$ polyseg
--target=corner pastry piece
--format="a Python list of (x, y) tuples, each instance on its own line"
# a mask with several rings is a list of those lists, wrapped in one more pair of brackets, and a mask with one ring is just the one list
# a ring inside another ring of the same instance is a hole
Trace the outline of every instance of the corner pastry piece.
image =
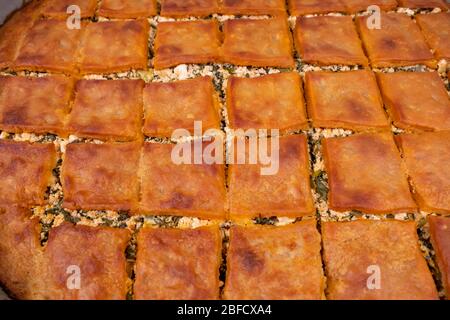
[(80, 137), (108, 139), (121, 141), (134, 140), (138, 138), (140, 134), (142, 118), (142, 92), (144, 85), (143, 80), (79, 80), (76, 85), (74, 101), (67, 126), (68, 131)]
[(291, 299), (312, 299), (317, 300), (323, 298), (324, 284), (325, 284), (320, 253), (320, 236), (316, 228), (315, 220), (311, 219), (293, 224), (279, 227), (254, 225), (249, 227), (233, 226), (230, 232), (230, 244), (227, 259), (227, 274), (224, 295), (224, 299), (240, 300), (244, 299), (257, 300), (274, 299), (278, 300)]
[[(110, 300), (125, 300), (129, 285), (126, 263), (125, 251), (130, 237), (129, 230), (106, 227), (74, 226), (66, 222), (60, 226), (50, 230), (47, 244), (45, 248), (45, 262), (47, 266), (47, 271), (45, 279), (45, 289), (42, 293), (42, 299), (49, 299)], [(77, 274), (80, 278), (78, 284), (76, 279)]]
[(285, 18), (273, 18), (260, 20), (246, 19), (242, 19), (228, 20), (224, 22), (224, 29), (223, 58), (227, 63), (260, 67), (278, 67), (291, 68), (295, 66), (293, 55), (292, 41), (287, 22)]
[(69, 103), (73, 83), (71, 79), (61, 76), (48, 76), (44, 77), (0, 77), (0, 129), (10, 132), (54, 133), (64, 135), (65, 131), (64, 127), (66, 118), (69, 112)]
[(56, 163), (56, 154), (54, 144), (33, 144), (25, 142), (17, 142), (2, 140), (0, 142), (0, 204), (9, 204), (14, 203), (24, 205), (41, 205), (45, 203), (44, 198), (47, 187), (51, 183), (52, 170)]
[(420, 249), (415, 222), (397, 221), (381, 221), (361, 220), (350, 222), (323, 222), (322, 227), (322, 233), (324, 249), (324, 260), (326, 268), (328, 297), (334, 300), (398, 300), (409, 299), (420, 300), (437, 299), (438, 295), (429, 269)]
[(445, 0), (396, 0), (399, 2), (399, 6), (402, 7), (410, 8), (414, 9), (419, 8), (439, 8), (444, 9), (444, 10), (448, 8), (448, 5), (446, 5)]
[(39, 299), (39, 292), (42, 287), (42, 284), (39, 279), (43, 270), (42, 259), (42, 250), (40, 242), (40, 224), (38, 218), (30, 219), (32, 210), (14, 206), (7, 206), (5, 207), (0, 207), (0, 282), (9, 292), (13, 298), (20, 299)]
[(404, 134), (397, 136), (399, 140), (406, 162), (408, 172), (415, 190), (415, 197), (421, 210), (431, 212), (450, 213), (450, 173), (448, 169), (450, 158), (450, 131), (441, 132), (416, 134)]
[(403, 66), (422, 64), (434, 68), (436, 64), (433, 55), (427, 45), (419, 27), (414, 22), (411, 17), (398, 13), (382, 13), (380, 17), (381, 19), (381, 29), (368, 29), (367, 17), (362, 16), (356, 18), (356, 23), (372, 66), (377, 68)]
[[(141, 197), (140, 208), (144, 213), (156, 215), (164, 214), (190, 216), (208, 219), (221, 219), (225, 217), (225, 201), (226, 197), (225, 186), (225, 171), (223, 163), (223, 152), (215, 155), (221, 160), (223, 164), (208, 163), (201, 153), (197, 152), (192, 141), (176, 144), (163, 144), (145, 143), (143, 151), (140, 170), (141, 182)], [(180, 153), (192, 155), (187, 162), (179, 164), (176, 158)], [(199, 158), (202, 164), (194, 164)], [(205, 151), (206, 144), (201, 147)]]
[(446, 130), (450, 129), (450, 101), (444, 83), (436, 72), (397, 72), (393, 73), (378, 73), (377, 75), (384, 102), (396, 126), (404, 129), (435, 130)]
[(228, 117), (230, 121), (230, 126), (234, 129), (278, 129), (282, 131), (304, 129), (308, 127), (308, 124), (303, 96), (301, 78), (298, 73), (288, 72), (263, 76), (255, 78), (246, 78), (232, 77), (228, 80), (227, 91), (227, 103)]
[[(314, 214), (314, 207), (311, 192), (309, 173), (309, 158), (306, 137), (302, 135), (291, 135), (279, 138), (271, 138), (267, 140), (267, 155), (272, 161), (268, 164), (263, 164), (261, 158), (254, 164), (250, 162), (250, 155), (255, 156), (256, 152), (249, 152), (251, 146), (241, 137), (237, 137), (233, 142), (234, 148), (232, 152), (235, 157), (229, 171), (229, 182), (230, 214), (232, 220), (241, 220), (255, 218), (259, 216), (266, 217), (276, 216), (295, 217)], [(239, 158), (245, 154), (245, 163), (239, 163)], [(246, 145), (244, 153), (240, 146), (243, 141)], [(260, 146), (259, 154), (263, 152)], [(274, 143), (279, 143), (279, 147)], [(276, 150), (277, 154), (271, 150)], [(263, 167), (266, 171), (262, 171)]]
[(72, 210), (82, 209), (89, 210), (131, 210), (135, 208), (138, 200), (139, 185), (136, 171), (139, 163), (140, 143), (107, 143), (103, 144), (75, 143), (67, 146), (62, 168), (62, 184), (64, 192), (64, 206)]
[(143, 299), (160, 300), (212, 300), (219, 299), (219, 269), (222, 259), (221, 252), (221, 236), (218, 226), (210, 226), (194, 229), (142, 228), (137, 237), (136, 278), (134, 289), (135, 298), (139, 300)]
[(375, 76), (371, 71), (363, 70), (358, 71), (340, 72), (307, 72), (305, 76), (305, 87), (308, 104), (308, 110), (313, 122), (313, 127), (336, 128), (344, 128), (358, 131), (373, 128), (380, 128), (389, 129), (390, 125), (383, 109), (383, 104), (379, 92)]
[(237, 15), (270, 15), (277, 16), (286, 15), (285, 0), (222, 0), (221, 11), (222, 14)]
[(176, 129), (185, 129), (189, 131), (191, 135), (194, 135), (194, 121), (201, 121), (202, 130), (215, 129), (220, 130), (219, 101), (213, 85), (212, 77), (199, 77), (194, 79), (164, 83), (157, 83), (155, 82), (147, 84), (144, 90), (144, 103), (145, 121), (143, 131), (146, 136), (155, 137), (166, 137), (170, 138)]
[(341, 16), (337, 17), (331, 16), (321, 16), (317, 17), (298, 17), (295, 29), (295, 39), (296, 47), (303, 61), (310, 63), (322, 65), (338, 64), (347, 65), (367, 65), (368, 61), (363, 51), (361, 42), (358, 37), (356, 29), (350, 16)]
[(88, 18), (94, 16), (97, 5), (98, 0), (44, 0), (42, 14), (47, 17), (56, 18), (67, 19), (74, 12), (72, 11), (68, 12), (68, 8), (73, 5), (77, 6), (80, 10), (79, 12), (81, 18)]
[(146, 69), (147, 65), (149, 25), (147, 20), (143, 19), (123, 21), (92, 22), (87, 25), (80, 46), (80, 70), (82, 73), (113, 72), (127, 71), (131, 69)]
[(20, 10), (11, 15), (0, 28), (0, 69), (12, 66), (15, 59), (18, 53), (18, 51), (28, 29), (33, 25), (35, 20), (39, 17), (40, 9), (39, 9), (42, 2), (32, 1), (27, 4)]
[(369, 213), (391, 213), (415, 211), (416, 206), (410, 193), (406, 175), (402, 166), (399, 152), (390, 133), (367, 133), (341, 138), (331, 138), (323, 140), (323, 149), (326, 168), (330, 187), (329, 202), (330, 209), (338, 211), (358, 210)]
[(189, 21), (163, 22), (158, 24), (154, 46), (155, 57), (154, 60), (154, 65), (156, 69), (162, 69), (186, 63), (202, 64), (216, 62), (220, 59), (220, 48), (221, 44), (219, 26), (217, 20), (199, 20), (197, 21)]
[(429, 224), (430, 232), (430, 239), (436, 254), (436, 257), (440, 272), (442, 276), (442, 280), (446, 293), (447, 299), (450, 299), (450, 218), (448, 217), (428, 216), (427, 219)]
[(161, 16), (173, 17), (177, 17), (177, 18), (193, 16), (200, 17), (205, 17), (219, 12), (219, 0), (161, 0)]
[(75, 73), (76, 63), (78, 48), (83, 29), (86, 25), (82, 23), (81, 29), (68, 29), (65, 20), (57, 20), (49, 19), (47, 20), (38, 20), (26, 33), (13, 68), (20, 70), (24, 69), (36, 71), (62, 72), (67, 73)]
[(421, 28), (427, 42), (434, 52), (435, 57), (438, 59), (445, 59), (450, 60), (450, 12), (441, 12), (443, 13), (431, 14), (421, 14), (415, 15), (415, 18), (420, 27)]
[(345, 6), (340, 1), (332, 0), (288, 0), (290, 14), (296, 16), (310, 14), (317, 14), (335, 12), (345, 12)]
[(156, 15), (157, 13), (157, 7), (156, 0), (102, 0), (100, 7), (98, 11), (99, 16), (111, 18), (116, 18), (120, 19), (125, 18), (143, 18)]

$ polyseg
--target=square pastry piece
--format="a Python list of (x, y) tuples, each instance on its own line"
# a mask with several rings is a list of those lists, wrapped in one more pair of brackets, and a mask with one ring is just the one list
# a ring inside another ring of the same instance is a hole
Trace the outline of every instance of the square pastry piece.
[(416, 134), (404, 134), (397, 136), (401, 146), (406, 163), (408, 172), (415, 191), (415, 197), (421, 210), (431, 212), (450, 213), (450, 171), (448, 170), (450, 161), (450, 131), (440, 132)]
[(287, 14), (287, 10), (285, 4), (285, 0), (222, 0), (221, 13), (225, 14), (234, 15), (266, 15), (279, 16)]
[(255, 78), (246, 78), (232, 77), (228, 80), (227, 91), (227, 103), (228, 117), (230, 121), (230, 126), (234, 129), (278, 129), (282, 132), (292, 130), (304, 129), (308, 127), (304, 102), (301, 77), (298, 73), (288, 72), (263, 76)]
[(51, 182), (52, 170), (56, 163), (56, 154), (54, 144), (33, 144), (25, 142), (16, 142), (4, 140), (0, 140), (0, 204), (9, 204), (14, 203), (22, 205), (41, 205), (45, 203), (44, 199), (46, 190)]
[(382, 13), (380, 17), (381, 19), (381, 29), (368, 29), (367, 16), (361, 16), (356, 18), (356, 23), (372, 66), (378, 68), (423, 64), (428, 66), (434, 68), (436, 64), (433, 55), (425, 41), (425, 39), (416, 23), (409, 16), (398, 13)]
[(370, 134), (366, 133), (342, 138), (331, 138), (323, 140), (323, 149), (330, 190), (329, 197), (329, 206), (331, 210), (341, 211), (357, 210), (368, 213), (394, 213), (416, 211), (416, 205), (411, 196), (405, 171), (401, 163), (400, 155), (394, 141), (393, 136), (389, 133), (378, 133)]
[(293, 52), (291, 36), (286, 19), (282, 18), (272, 18), (259, 20), (249, 19), (242, 19), (228, 20), (224, 22), (224, 29), (223, 58), (227, 63), (260, 67), (278, 67), (291, 68), (295, 66), (293, 56)]
[(351, 222), (322, 222), (322, 233), (324, 249), (324, 261), (326, 266), (328, 298), (335, 300), (420, 300), (437, 299), (438, 295), (430, 271), (419, 247), (419, 241), (416, 231), (416, 226), (414, 222), (398, 221), (393, 220), (389, 221), (360, 220)]
[(99, 16), (111, 18), (143, 18), (156, 15), (157, 13), (157, 5), (156, 0), (102, 0), (98, 13)]
[(139, 164), (140, 144), (136, 143), (107, 143), (103, 144), (75, 143), (67, 146), (62, 168), (62, 185), (64, 193), (64, 206), (72, 210), (82, 209), (87, 210), (131, 210), (135, 208), (138, 200), (139, 186), (137, 174), (137, 169)]
[(69, 118), (67, 129), (69, 132), (81, 137), (123, 141), (134, 140), (140, 136), (142, 117), (142, 92), (144, 85), (143, 80), (81, 80), (76, 83), (75, 92), (75, 98)]
[(329, 65), (333, 64), (348, 65), (367, 65), (368, 61), (363, 51), (361, 42), (359, 38), (351, 16), (319, 16), (317, 17), (298, 17), (295, 29), (295, 39), (296, 47), (302, 60), (309, 63), (321, 65)]
[(42, 10), (42, 15), (53, 18), (58, 18), (66, 20), (74, 11), (70, 11), (70, 15), (67, 11), (69, 7), (73, 5), (77, 6), (80, 10), (80, 18), (86, 18), (93, 17), (97, 6), (97, 0), (44, 0), (44, 4)]
[(64, 135), (65, 131), (64, 128), (66, 116), (69, 112), (69, 103), (73, 82), (68, 78), (61, 76), (49, 76), (45, 77), (0, 77), (0, 129), (10, 132), (54, 133)]
[(447, 1), (443, 0), (397, 0), (399, 4), (400, 7), (413, 8), (411, 9), (422, 8), (436, 8), (447, 9), (448, 7), (445, 2)]
[(450, 218), (448, 217), (428, 216), (427, 218), (429, 225), (431, 243), (435, 252), (437, 261), (442, 278), (443, 285), (446, 292), (447, 299), (450, 299)]
[(201, 17), (205, 17), (219, 12), (219, 0), (161, 0), (161, 16), (174, 17), (179, 18), (192, 16)]
[(137, 237), (136, 278), (134, 289), (135, 299), (142, 300), (214, 300), (219, 299), (219, 270), (222, 259), (221, 236), (218, 226), (210, 226), (193, 229), (142, 228)]
[(211, 77), (199, 77), (193, 79), (168, 83), (158, 83), (154, 82), (147, 84), (144, 90), (144, 95), (145, 121), (143, 131), (146, 136), (155, 137), (166, 137), (170, 138), (176, 129), (185, 129), (189, 131), (191, 135), (194, 135), (194, 122), (201, 121), (202, 130), (215, 129), (220, 130), (219, 104), (217, 95), (215, 91)]
[(382, 128), (389, 129), (390, 125), (385, 114), (381, 98), (374, 73), (366, 70), (357, 70), (359, 71), (339, 72), (307, 72), (305, 76), (306, 83), (305, 87), (308, 105), (308, 111), (313, 121), (313, 127), (334, 128), (344, 128), (354, 130), (366, 130), (371, 128), (378, 129)]
[(348, 13), (354, 13), (367, 10), (369, 6), (375, 5), (379, 7), (382, 11), (387, 11), (394, 10), (397, 6), (397, 1), (395, 0), (338, 0), (337, 2), (341, 1), (344, 5), (345, 7), (345, 11)]
[[(45, 255), (46, 275), (45, 280), (46, 290), (42, 292), (43, 299), (59, 300), (63, 299), (72, 300), (122, 300), (126, 299), (129, 283), (125, 253), (130, 237), (129, 230), (106, 227), (74, 226), (66, 222), (60, 226), (50, 230), (47, 244), (45, 248)], [(79, 289), (73, 289), (69, 285), (77, 285), (76, 280), (70, 281), (70, 275), (75, 279), (74, 275), (80, 275)]]
[[(141, 197), (140, 208), (144, 213), (154, 215), (170, 215), (191, 216), (206, 219), (225, 219), (225, 201), (226, 197), (225, 186), (225, 169), (223, 163), (223, 148), (221, 153), (216, 154), (222, 164), (209, 164), (193, 143), (186, 142), (177, 144), (165, 144), (145, 143), (143, 151), (140, 170), (141, 184)], [(203, 144), (200, 140), (200, 148), (209, 154), (205, 149), (209, 144)], [(220, 144), (222, 139), (217, 138)], [(195, 162), (202, 162), (196, 165)], [(189, 153), (190, 157), (186, 158)]]
[(49, 19), (47, 20), (37, 20), (35, 24), (25, 33), (26, 35), (19, 50), (17, 58), (14, 63), (14, 68), (19, 70), (24, 69), (36, 71), (44, 71), (57, 72), (74, 73), (76, 65), (77, 52), (83, 29), (87, 26), (83, 23), (80, 29), (68, 29), (65, 20), (57, 20)]
[(450, 129), (450, 100), (445, 87), (444, 83), (436, 72), (396, 72), (394, 73), (378, 73), (377, 75), (384, 102), (396, 126), (403, 129), (440, 130), (446, 130)]
[(162, 69), (186, 63), (204, 64), (218, 61), (220, 55), (221, 37), (217, 20), (199, 20), (195, 21), (162, 22), (158, 24), (154, 46), (155, 57), (154, 58), (154, 67), (157, 69)]
[(294, 16), (304, 15), (309, 14), (316, 14), (334, 12), (344, 12), (345, 8), (344, 4), (339, 1), (335, 0), (288, 0), (289, 10), (290, 14)]
[[(279, 138), (269, 138), (267, 142), (259, 141), (260, 145), (267, 146), (267, 153), (259, 146), (259, 152), (252, 150), (250, 143), (242, 138), (234, 138), (233, 143), (233, 161), (229, 168), (229, 182), (230, 214), (232, 220), (242, 220), (255, 218), (259, 216), (264, 217), (280, 216), (285, 217), (296, 217), (314, 214), (314, 207), (311, 192), (309, 173), (309, 158), (306, 137), (302, 135), (291, 135)], [(251, 157), (255, 157), (259, 154), (259, 161), (251, 162)], [(261, 160), (262, 155), (270, 160), (263, 164)], [(245, 154), (245, 165), (238, 160)], [(245, 152), (240, 146), (243, 141), (245, 148)]]
[(127, 71), (131, 69), (147, 69), (149, 24), (147, 20), (143, 19), (138, 20), (120, 21), (92, 22), (87, 25), (80, 47), (80, 71), (83, 73), (110, 73), (114, 72)]
[(445, 59), (450, 60), (450, 12), (441, 12), (443, 13), (431, 14), (419, 14), (415, 16), (415, 18), (421, 28), (426, 40), (428, 44), (434, 52), (435, 57), (438, 59)]
[(320, 253), (320, 236), (316, 228), (316, 220), (312, 219), (280, 227), (255, 225), (246, 227), (232, 226), (230, 233), (230, 243), (227, 259), (227, 273), (224, 294), (224, 299), (237, 300), (270, 300), (299, 299), (303, 300), (310, 299), (319, 300), (324, 297), (324, 278), (322, 270), (322, 263)]

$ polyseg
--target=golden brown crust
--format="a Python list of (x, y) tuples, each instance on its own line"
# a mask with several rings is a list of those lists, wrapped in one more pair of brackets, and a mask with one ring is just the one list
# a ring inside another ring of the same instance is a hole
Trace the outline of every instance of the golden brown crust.
[(432, 216), (428, 216), (427, 218), (429, 225), (430, 234), (430, 238), (433, 248), (435, 252), (437, 261), (442, 278), (442, 282), (445, 290), (447, 299), (450, 299), (450, 218), (446, 217)]
[(450, 131), (440, 132), (416, 134), (403, 134), (396, 137), (401, 146), (409, 175), (415, 191), (414, 195), (418, 203), (421, 210), (431, 212), (450, 213), (450, 175), (448, 171), (448, 166), (450, 162)]
[(269, 226), (251, 226), (247, 227), (233, 226), (230, 233), (230, 245), (228, 250), (227, 273), (224, 295), (225, 299), (241, 300), (246, 299), (258, 300), (273, 299), (279, 300), (288, 299), (312, 299), (317, 300), (323, 298), (324, 282), (320, 252), (320, 236), (316, 228), (315, 220), (311, 219), (286, 226), (279, 227)]
[(371, 128), (378, 129), (390, 129), (390, 125), (383, 109), (383, 104), (373, 72), (365, 70), (357, 70), (359, 71), (341, 72), (307, 72), (305, 76), (305, 88), (308, 108), (308, 112), (313, 121), (313, 127), (344, 128), (357, 131)]
[(156, 15), (157, 13), (157, 5), (156, 0), (125, 0), (127, 1), (119, 0), (102, 0), (100, 7), (98, 11), (98, 15), (103, 17), (123, 19), (124, 18), (143, 18)]
[(56, 152), (53, 144), (34, 144), (23, 142), (17, 142), (2, 140), (0, 142), (0, 204), (9, 204), (14, 203), (24, 205), (40, 205), (45, 203), (44, 198), (47, 187), (50, 183), (50, 179), (52, 174), (52, 170), (56, 163)]
[(110, 140), (128, 141), (137, 139), (140, 135), (142, 116), (142, 91), (145, 83), (141, 80), (81, 80), (77, 82), (75, 90), (76, 91), (75, 98), (69, 118), (67, 126), (68, 131), (80, 137), (109, 139)]
[[(206, 219), (221, 219), (225, 217), (225, 201), (226, 197), (225, 186), (225, 170), (223, 164), (207, 164), (202, 157), (202, 164), (180, 164), (175, 164), (171, 156), (175, 144), (163, 144), (145, 143), (143, 150), (140, 169), (141, 185), (141, 197), (140, 208), (144, 213), (153, 214), (165, 214), (200, 217)], [(192, 159), (194, 157), (193, 143), (185, 142), (186, 148), (191, 150)], [(203, 150), (207, 146), (203, 144)], [(178, 147), (182, 146), (181, 142)]]
[(221, 237), (218, 225), (185, 230), (179, 229), (145, 228), (138, 233), (137, 241), (136, 279), (134, 289), (135, 298), (139, 300), (143, 299), (160, 300), (210, 300), (219, 299), (219, 268), (221, 261)]
[(36, 298), (39, 294), (38, 292), (41, 287), (38, 280), (41, 271), (42, 253), (40, 242), (40, 227), (38, 219), (30, 219), (31, 214), (31, 210), (13, 206), (0, 208), (0, 282), (9, 292), (14, 298), (21, 299), (31, 299)]
[(139, 184), (136, 171), (138, 167), (140, 150), (140, 143), (110, 143), (100, 144), (80, 143), (68, 144), (63, 162), (61, 179), (64, 192), (64, 206), (70, 209), (101, 210), (131, 210), (135, 209), (138, 199)]
[(154, 82), (146, 85), (143, 96), (144, 96), (145, 120), (143, 131), (145, 135), (153, 137), (171, 137), (174, 130), (182, 128), (188, 130), (193, 136), (194, 132), (194, 121), (201, 121), (203, 131), (214, 128), (220, 130), (220, 122), (218, 100), (211, 77), (198, 77), (193, 79), (168, 83), (158, 83)]
[(444, 0), (397, 0), (399, 4), (400, 7), (404, 7), (416, 9), (414, 8), (435, 8), (448, 9), (448, 7), (445, 2)]
[(334, 12), (345, 12), (345, 7), (340, 1), (334, 0), (288, 0), (289, 11), (291, 15), (296, 16), (310, 14), (316, 14)]
[(215, 13), (219, 13), (219, 0), (162, 0), (161, 5), (161, 16), (174, 17), (179, 18), (191, 16), (204, 17), (208, 16)]
[(216, 62), (220, 59), (220, 48), (221, 44), (220, 37), (219, 25), (217, 20), (200, 20), (196, 21), (191, 21), (163, 22), (158, 24), (154, 46), (155, 55), (154, 62), (155, 69), (162, 69), (178, 65), (184, 63), (191, 63), (202, 64)]
[[(314, 214), (314, 207), (311, 192), (309, 173), (309, 160), (306, 137), (302, 135), (292, 135), (279, 138), (279, 170), (271, 175), (261, 175), (261, 168), (268, 168), (270, 165), (254, 164), (249, 164), (249, 148), (247, 142), (246, 153), (246, 164), (237, 164), (237, 157), (229, 167), (229, 181), (230, 215), (232, 220), (239, 220), (249, 218), (254, 218), (259, 216), (268, 217), (275, 216), (296, 217)], [(238, 152), (237, 141), (243, 138), (237, 138), (233, 142), (235, 146), (234, 151), (235, 157)], [(272, 142), (272, 138), (268, 142), (269, 153)]]
[(65, 135), (64, 125), (66, 117), (69, 111), (69, 101), (73, 84), (71, 79), (61, 76), (49, 76), (40, 78), (18, 77), (0, 77), (0, 129), (10, 132), (15, 132), (52, 133), (61, 135)]
[(371, 65), (378, 68), (387, 67), (423, 64), (432, 68), (436, 67), (436, 62), (421, 33), (419, 28), (409, 16), (399, 13), (381, 13), (381, 29), (368, 29), (367, 22), (367, 17), (362, 16), (356, 18), (356, 24), (369, 57)]
[(4, 68), (11, 67), (18, 53), (18, 51), (28, 29), (32, 26), (39, 15), (40, 11), (41, 2), (33, 1), (26, 5), (20, 10), (14, 13), (0, 28), (0, 69)]
[(147, 69), (149, 22), (143, 18), (138, 20), (122, 21), (91, 22), (87, 26), (82, 40), (80, 46), (80, 69), (81, 73), (112, 72), (126, 71), (132, 69)]
[(77, 54), (77, 50), (85, 25), (83, 22), (80, 29), (68, 29), (65, 20), (57, 20), (50, 19), (46, 20), (37, 20), (33, 26), (28, 30), (19, 50), (17, 58), (14, 63), (12, 68), (15, 70), (27, 70), (56, 72), (75, 73)]
[(437, 72), (397, 72), (393, 73), (378, 73), (377, 75), (384, 102), (396, 126), (404, 129), (421, 130), (446, 130), (450, 129), (450, 101), (444, 84)]
[(67, 10), (69, 6), (74, 5), (78, 6), (80, 9), (80, 18), (86, 18), (93, 17), (97, 6), (97, 0), (44, 0), (43, 11), (42, 9), (42, 14), (47, 17), (56, 18), (67, 19), (68, 15)]
[[(336, 300), (359, 299), (366, 300), (431, 299), (437, 299), (438, 297), (433, 279), (419, 247), (419, 243), (414, 222), (361, 220), (350, 222), (326, 222), (322, 224), (322, 233), (324, 249), (324, 259), (326, 267), (328, 298)], [(368, 284), (374, 284), (371, 278), (377, 278), (377, 267), (379, 271), (380, 288), (369, 289)]]
[(285, 0), (222, 0), (222, 4), (220, 10), (222, 14), (237, 15), (262, 15), (283, 16), (287, 15), (286, 14)]
[(323, 153), (330, 187), (329, 206), (332, 210), (340, 211), (357, 210), (369, 213), (394, 213), (415, 211), (417, 207), (411, 196), (406, 175), (401, 164), (400, 155), (390, 133), (368, 133), (342, 138), (331, 138), (323, 140)]
[(362, 11), (366, 11), (369, 6), (374, 5), (378, 6), (382, 11), (387, 11), (394, 10), (397, 6), (397, 1), (395, 0), (339, 0), (342, 1), (345, 6), (345, 11), (348, 13), (354, 13)]
[(363, 51), (361, 42), (359, 38), (351, 17), (349, 16), (320, 16), (316, 17), (298, 17), (295, 29), (295, 42), (297, 50), (304, 61), (310, 63), (322, 65), (338, 64), (349, 65), (367, 65), (368, 61)]
[(230, 77), (228, 81), (227, 90), (227, 109), (231, 127), (235, 129), (278, 129), (283, 132), (290, 130), (296, 130), (308, 128), (308, 124), (303, 96), (302, 83), (301, 78), (298, 73), (289, 72), (263, 76), (255, 78), (246, 78)]
[[(47, 299), (114, 300), (125, 299), (128, 289), (128, 278), (126, 267), (125, 251), (130, 237), (129, 230), (105, 227), (91, 227), (80, 225), (74, 226), (66, 222), (60, 226), (52, 229), (49, 233), (48, 243), (45, 248), (46, 271), (45, 284), (45, 289), (42, 293), (42, 298)], [(74, 267), (79, 268), (80, 282), (79, 290), (68, 288), (67, 284), (71, 283), (69, 277), (76, 276)]]
[(415, 15), (415, 18), (422, 31), (429, 46), (433, 49), (435, 57), (438, 59), (445, 59), (450, 60), (450, 12), (441, 12), (443, 13), (431, 14), (421, 14)]
[(240, 19), (228, 20), (224, 22), (224, 28), (223, 59), (228, 63), (239, 65), (244, 65), (266, 67), (280, 67), (291, 68), (295, 66), (293, 56), (292, 39), (286, 19), (280, 17), (260, 20), (246, 19)]

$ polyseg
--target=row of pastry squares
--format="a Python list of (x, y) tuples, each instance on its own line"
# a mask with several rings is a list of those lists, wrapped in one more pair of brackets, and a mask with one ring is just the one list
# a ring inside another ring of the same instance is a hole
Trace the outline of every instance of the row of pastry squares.
[[(203, 17), (215, 14), (242, 15), (287, 15), (285, 14), (298, 15), (333, 12), (354, 13), (366, 10), (371, 5), (377, 5), (383, 10), (393, 10), (399, 6), (413, 9), (420, 8), (439, 8), (444, 10), (448, 8), (444, 0), (327, 0), (289, 0), (286, 7), (286, 0), (189, 0), (160, 0), (160, 16), (177, 18), (184, 17)], [(67, 6), (76, 5), (81, 9), (81, 17), (90, 18), (96, 16), (119, 19), (124, 18), (134, 18), (154, 16), (158, 14), (157, 0), (103, 0), (98, 6), (98, 0), (43, 0), (42, 15), (58, 18), (67, 16)]]
[[(139, 230), (136, 239), (137, 250), (132, 298), (137, 299), (282, 299), (325, 299), (334, 299), (438, 299), (438, 293), (430, 271), (420, 250), (415, 223), (411, 221), (386, 220), (382, 221), (364, 220), (349, 222), (322, 222), (319, 235), (314, 218), (285, 226), (231, 226), (226, 257), (226, 276), (222, 295), (219, 271), (222, 260), (222, 239), (218, 225), (189, 229), (157, 228), (146, 226)], [(65, 223), (50, 230), (47, 244), (42, 248), (39, 241), (40, 224), (37, 219), (29, 219), (29, 211), (15, 207), (0, 208), (0, 280), (18, 299), (125, 299), (129, 290), (129, 282), (125, 252), (131, 237), (129, 230), (102, 226), (94, 227)], [(449, 267), (450, 217), (428, 216), (431, 237), (443, 283), (449, 297)], [(77, 265), (80, 269), (84, 285), (78, 290), (70, 290), (66, 284), (67, 265)], [(323, 264), (320, 256), (323, 248)]]
[[(125, 142), (97, 144), (80, 142), (68, 144), (62, 158), (61, 181), (64, 198), (63, 207), (72, 210), (106, 210), (127, 211), (132, 215), (169, 215), (198, 217), (203, 219), (220, 220), (229, 219), (236, 221), (275, 216), (296, 218), (316, 214), (310, 178), (322, 172), (311, 172), (307, 138), (304, 134), (279, 137), (279, 147), (276, 162), (278, 168), (269, 175), (262, 175), (260, 169), (266, 165), (231, 162), (226, 176), (224, 163), (207, 163), (205, 159), (199, 164), (187, 163), (177, 164), (173, 159), (174, 144)], [(366, 213), (379, 214), (425, 212), (450, 214), (450, 177), (448, 166), (450, 159), (450, 131), (401, 134), (394, 137), (390, 132), (361, 133), (346, 137), (326, 138), (322, 140), (322, 153), (329, 184), (328, 205), (331, 210), (342, 212), (356, 210)], [(53, 180), (52, 170), (56, 165), (56, 152), (53, 144), (31, 143), (0, 139), (0, 204), (45, 205), (47, 188)], [(194, 148), (193, 142), (185, 142), (185, 147)], [(409, 178), (412, 186), (410, 191)]]
[[(438, 59), (448, 59), (450, 55), (450, 39), (446, 30), (450, 29), (450, 11), (441, 13), (416, 15), (415, 19), (400, 13), (381, 14), (380, 29), (368, 29), (366, 16), (356, 17), (354, 22), (351, 16), (336, 16), (300, 17), (297, 21), (293, 37), (298, 54), (303, 62), (319, 65), (370, 65), (374, 67), (383, 67), (422, 64), (435, 68)], [(0, 33), (0, 67), (12, 70), (28, 70), (73, 73), (108, 73), (147, 68), (149, 48), (149, 22), (143, 19), (99, 22), (82, 22), (80, 29), (67, 29), (66, 21), (54, 19), (46, 20), (38, 19), (32, 24), (33, 18), (24, 23), (10, 19)], [(153, 66), (158, 70), (186, 63), (200, 64), (222, 62), (247, 66), (295, 68), (292, 38), (287, 19), (279, 17), (267, 19), (234, 19), (225, 21), (221, 32), (218, 20), (162, 22), (158, 24), (153, 49)]]
[[(278, 129), (282, 134), (310, 128), (341, 128), (355, 131), (378, 130), (390, 130), (392, 122), (398, 128), (410, 130), (450, 130), (450, 100), (443, 81), (437, 72), (407, 72), (377, 73), (367, 70), (355, 70), (342, 72), (321, 71), (306, 72), (304, 81), (297, 72), (283, 72), (251, 78), (231, 77), (225, 82), (226, 92), (227, 125), (232, 129)], [(170, 138), (176, 129), (186, 129), (193, 135), (203, 135), (209, 129), (221, 130), (221, 109), (218, 96), (211, 77), (203, 77), (171, 82), (155, 82), (145, 83), (141, 80), (74, 80), (68, 77), (54, 75), (41, 77), (0, 76), (0, 130), (12, 133), (28, 132), (38, 134), (51, 133), (64, 137), (72, 134), (82, 138), (119, 141), (130, 141), (146, 137)], [(201, 132), (194, 132), (196, 123), (201, 123)]]

